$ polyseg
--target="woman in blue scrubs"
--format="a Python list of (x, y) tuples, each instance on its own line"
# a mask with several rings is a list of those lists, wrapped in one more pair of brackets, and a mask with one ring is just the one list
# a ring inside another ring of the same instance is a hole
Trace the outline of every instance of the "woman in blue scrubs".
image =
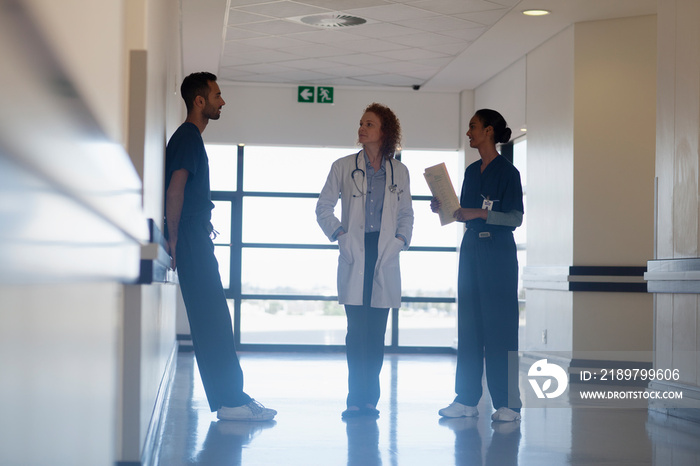
[[(503, 117), (495, 110), (483, 109), (476, 112), (470, 121), (467, 134), (471, 148), (479, 150), (480, 158), (466, 169), (460, 200), (461, 208), (454, 212), (455, 219), (466, 224), (466, 230), (460, 248), (458, 287), (458, 355), (455, 390), (457, 395), (453, 403), (439, 411), (439, 415), (450, 418), (478, 416), (477, 406), (482, 394), (482, 378), (485, 360), (487, 383), (495, 411), (491, 420), (509, 422), (520, 420), (521, 403), (518, 386), (518, 365), (508, 362), (517, 362), (518, 340), (518, 299), (517, 295), (518, 265), (513, 230), (521, 225), (524, 211), (521, 180), (518, 170), (497, 151), (496, 144), (509, 142), (511, 131)], [(430, 208), (435, 212), (439, 211), (440, 200), (433, 198)]]

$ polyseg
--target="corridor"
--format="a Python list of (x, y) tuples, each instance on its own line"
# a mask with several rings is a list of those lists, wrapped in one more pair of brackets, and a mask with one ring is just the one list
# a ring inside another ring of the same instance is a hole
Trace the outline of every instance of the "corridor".
[(699, 426), (637, 408), (608, 408), (597, 406), (591, 401), (570, 403), (564, 408), (523, 408), (523, 419), (519, 424), (492, 423), (490, 400), (485, 396), (479, 406), (480, 416), (476, 419), (440, 419), (436, 411), (451, 401), (456, 357), (449, 355), (387, 355), (382, 374), (382, 397), (378, 407), (381, 412), (379, 419), (341, 420), (340, 414), (344, 407), (346, 369), (344, 355), (333, 353), (317, 354), (241, 353), (241, 360), (246, 376), (246, 391), (264, 404), (280, 411), (275, 421), (264, 423), (219, 422), (209, 411), (192, 353), (182, 352), (178, 354), (176, 374), (168, 402), (166, 419), (159, 441), (158, 466), (200, 465), (233, 466), (418, 466), (509, 465), (532, 466), (584, 465), (700, 465)]

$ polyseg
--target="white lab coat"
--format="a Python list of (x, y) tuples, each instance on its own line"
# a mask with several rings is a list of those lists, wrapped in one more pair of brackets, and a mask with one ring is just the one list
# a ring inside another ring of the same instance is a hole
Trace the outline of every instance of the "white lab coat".
[[(364, 151), (358, 154), (353, 154), (337, 160), (333, 164), (316, 206), (317, 221), (328, 238), (333, 241), (334, 234), (341, 225), (347, 233), (338, 237), (339, 245), (339, 257), (337, 281), (339, 304), (363, 305), (365, 214), (365, 201), (367, 197), (360, 194), (350, 174), (358, 167), (366, 172)], [(410, 189), (408, 168), (397, 160), (386, 161), (386, 187), (378, 245), (378, 257), (376, 265), (371, 300), (371, 307), (380, 308), (399, 308), (401, 303), (401, 289), (399, 263), (399, 251), (408, 249), (410, 244), (414, 219)], [(357, 173), (355, 178), (363, 193), (367, 192), (367, 177)], [(334, 211), (340, 195), (341, 202), (341, 220), (337, 218)], [(397, 186), (393, 193), (390, 188), (392, 177), (392, 164), (394, 182)], [(407, 243), (396, 237), (397, 233), (406, 238)]]

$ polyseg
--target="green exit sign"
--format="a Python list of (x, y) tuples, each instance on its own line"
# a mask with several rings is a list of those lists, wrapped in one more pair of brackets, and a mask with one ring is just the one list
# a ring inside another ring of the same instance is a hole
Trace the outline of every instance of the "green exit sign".
[(328, 103), (332, 104), (334, 96), (334, 91), (333, 87), (325, 87), (319, 86), (317, 89), (317, 96), (316, 94), (317, 100), (316, 98), (317, 103)]
[(312, 86), (298, 86), (298, 102), (307, 103), (313, 103), (315, 95), (315, 88)]
[(320, 86), (316, 87), (312, 86), (298, 86), (298, 91), (297, 95), (299, 103), (313, 103), (314, 101), (317, 103), (325, 103), (334, 104), (334, 88), (327, 86)]

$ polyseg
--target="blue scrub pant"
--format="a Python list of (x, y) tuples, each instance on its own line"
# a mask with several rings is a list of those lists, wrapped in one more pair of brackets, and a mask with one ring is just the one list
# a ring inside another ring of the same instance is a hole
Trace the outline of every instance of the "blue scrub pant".
[(176, 260), (180, 285), (187, 312), (196, 359), (211, 411), (217, 411), (221, 406), (231, 407), (242, 406), (252, 399), (243, 392), (243, 374), (237, 355), (234, 341), (232, 323), (219, 272), (218, 263), (214, 255), (214, 246), (210, 236), (212, 229), (208, 219), (181, 219), (179, 229)]
[(521, 405), (518, 384), (518, 364), (509, 364), (509, 357), (517, 359), (518, 343), (518, 304), (517, 293), (518, 267), (515, 241), (510, 231), (498, 231), (485, 238), (480, 238), (478, 232), (467, 230), (462, 240), (459, 262), (458, 291), (458, 355), (455, 390), (457, 394), (455, 401), (468, 406), (476, 406), (482, 395), (482, 379), (485, 361), (487, 384), (494, 408), (507, 407), (519, 412)]
[(378, 256), (378, 246), (379, 232), (365, 234), (365, 260), (363, 294), (363, 306), (349, 305), (345, 306), (348, 325), (346, 339), (346, 355), (348, 367), (348, 388), (347, 407), (354, 406), (363, 408), (367, 405), (376, 406), (380, 396), (380, 383), (379, 379), (384, 357), (384, 341), (389, 312), (388, 308), (372, 308), (370, 304), (375, 267)]

